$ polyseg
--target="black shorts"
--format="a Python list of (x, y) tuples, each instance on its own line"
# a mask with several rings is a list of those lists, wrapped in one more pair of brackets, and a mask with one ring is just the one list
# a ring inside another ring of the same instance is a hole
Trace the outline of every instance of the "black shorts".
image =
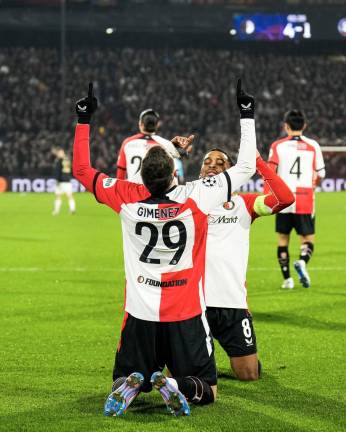
[(115, 363), (113, 373), (113, 380), (122, 376), (127, 376), (133, 372), (143, 373), (145, 380), (141, 391), (151, 391), (150, 378), (154, 371), (161, 371), (166, 365), (173, 377), (194, 376), (203, 379), (210, 385), (216, 385), (217, 381), (216, 365), (214, 355), (214, 346), (207, 320), (204, 314), (183, 321), (171, 322), (156, 322), (140, 320), (126, 313), (124, 320), (121, 338), (115, 358)]
[(315, 233), (315, 216), (311, 214), (304, 214), (284, 213), (280, 213), (276, 215), (276, 232), (289, 235), (291, 231), (294, 227), (298, 235), (310, 235)]
[(221, 347), (225, 350), (229, 357), (241, 357), (257, 353), (256, 338), (252, 321), (252, 317), (249, 311), (245, 309), (222, 308), (208, 307), (207, 310), (207, 317), (213, 337), (220, 343)]

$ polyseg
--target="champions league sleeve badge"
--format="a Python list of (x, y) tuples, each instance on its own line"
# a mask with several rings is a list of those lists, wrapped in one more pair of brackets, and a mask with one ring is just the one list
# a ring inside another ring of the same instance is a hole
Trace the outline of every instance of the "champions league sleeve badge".
[(204, 177), (202, 180), (203, 185), (207, 187), (212, 187), (216, 185), (217, 181), (218, 180), (214, 177)]
[(226, 202), (223, 204), (223, 208), (226, 210), (233, 210), (235, 206), (235, 205), (234, 201), (228, 201), (230, 202)]

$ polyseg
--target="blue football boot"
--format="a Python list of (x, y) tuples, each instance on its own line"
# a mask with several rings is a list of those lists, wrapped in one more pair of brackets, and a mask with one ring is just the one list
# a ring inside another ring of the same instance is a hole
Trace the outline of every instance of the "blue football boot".
[(190, 416), (190, 409), (187, 401), (184, 395), (164, 376), (162, 372), (154, 372), (151, 378), (151, 382), (154, 388), (156, 388), (160, 393), (167, 407), (167, 410), (172, 414), (176, 416)]
[(142, 374), (138, 372), (134, 372), (127, 377), (123, 384), (116, 389), (108, 396), (104, 406), (104, 416), (120, 416), (124, 414), (129, 406), (139, 393), (142, 384), (144, 380), (144, 378)]

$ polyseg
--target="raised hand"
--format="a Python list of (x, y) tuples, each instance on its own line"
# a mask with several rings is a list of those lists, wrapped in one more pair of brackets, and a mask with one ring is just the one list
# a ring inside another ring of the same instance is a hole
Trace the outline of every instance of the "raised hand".
[(174, 137), (171, 141), (174, 145), (188, 154), (189, 153), (192, 151), (192, 143), (195, 137), (194, 135), (190, 135), (189, 137), (185, 137), (179, 136)]
[(241, 81), (241, 79), (238, 79), (237, 86), (237, 104), (239, 108), (241, 118), (249, 118), (253, 119), (254, 118), (255, 108), (255, 102), (254, 97), (246, 93), (245, 92), (242, 88)]
[(96, 111), (98, 103), (97, 98), (94, 96), (93, 91), (93, 84), (91, 81), (89, 84), (88, 96), (84, 98), (77, 101), (76, 104), (76, 111), (78, 118), (78, 123), (80, 123), (89, 124), (91, 119), (92, 114)]

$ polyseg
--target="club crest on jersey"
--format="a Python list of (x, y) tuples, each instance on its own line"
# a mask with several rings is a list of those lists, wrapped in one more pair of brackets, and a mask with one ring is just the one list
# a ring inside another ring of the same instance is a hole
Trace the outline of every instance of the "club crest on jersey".
[(202, 179), (202, 183), (207, 187), (212, 187), (216, 185), (217, 181), (218, 180), (214, 177), (205, 177)]
[(223, 204), (223, 208), (226, 210), (233, 210), (235, 206), (235, 203), (232, 201), (228, 201), (230, 202), (226, 202)]
[(103, 187), (105, 188), (109, 188), (113, 186), (116, 182), (116, 179), (112, 178), (106, 178), (104, 179), (103, 180)]

